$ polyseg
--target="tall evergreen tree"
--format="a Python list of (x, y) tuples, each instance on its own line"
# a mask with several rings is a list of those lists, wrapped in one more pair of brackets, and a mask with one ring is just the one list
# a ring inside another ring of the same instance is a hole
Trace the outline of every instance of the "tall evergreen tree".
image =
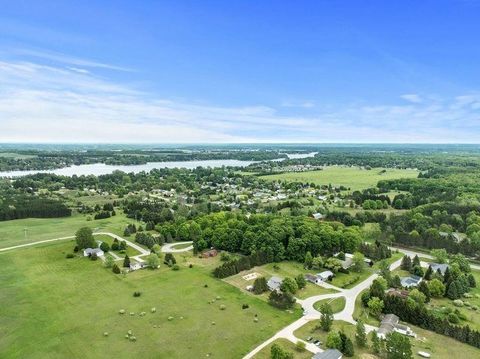
[(362, 321), (363, 320), (358, 320), (356, 326), (356, 331), (355, 338), (357, 345), (361, 347), (365, 347), (367, 344), (367, 337), (365, 327)]
[(320, 326), (323, 330), (327, 332), (330, 331), (331, 327), (333, 323), (333, 312), (331, 306), (327, 303), (323, 303), (320, 309), (321, 316), (320, 319)]
[(128, 255), (125, 255), (123, 263), (123, 267), (127, 268), (130, 267), (130, 260)]

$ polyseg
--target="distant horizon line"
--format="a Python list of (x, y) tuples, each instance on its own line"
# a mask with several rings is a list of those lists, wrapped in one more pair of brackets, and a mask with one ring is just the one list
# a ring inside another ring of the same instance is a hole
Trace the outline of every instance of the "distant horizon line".
[(0, 141), (0, 146), (3, 145), (164, 145), (171, 146), (180, 145), (184, 146), (199, 145), (480, 145), (480, 142), (311, 142), (307, 141), (303, 142), (32, 142), (24, 141), (4, 142)]

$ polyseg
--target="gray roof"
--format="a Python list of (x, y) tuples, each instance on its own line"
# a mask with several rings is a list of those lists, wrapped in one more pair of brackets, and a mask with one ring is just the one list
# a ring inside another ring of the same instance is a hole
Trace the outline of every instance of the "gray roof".
[(450, 266), (447, 264), (431, 263), (430, 266), (432, 268), (433, 272), (437, 272), (437, 270), (441, 270), (439, 271), (443, 274), (441, 275), (445, 274), (446, 269)]
[(333, 272), (332, 272), (329, 270), (316, 274), (316, 276), (322, 279), (327, 279), (332, 276), (334, 276)]
[(399, 321), (399, 317), (393, 314), (387, 314), (383, 318), (379, 328), (377, 331), (378, 334), (381, 334), (386, 335), (394, 331), (395, 327), (397, 326)]
[(412, 275), (413, 276), (405, 277), (401, 278), (401, 285), (404, 287), (408, 287), (417, 286), (418, 284), (422, 279), (422, 278), (418, 276)]
[(272, 277), (268, 280), (267, 285), (268, 286), (270, 290), (275, 290), (279, 289), (281, 284), (283, 281), (283, 279), (278, 277), (274, 277), (276, 276)]
[(99, 248), (93, 248), (95, 249), (89, 248), (84, 249), (85, 253), (89, 254), (93, 254), (93, 253), (97, 254), (102, 253), (103, 255), (103, 251)]
[(341, 359), (342, 357), (342, 353), (336, 349), (328, 349), (324, 351), (317, 353), (311, 357), (313, 358), (311, 359)]

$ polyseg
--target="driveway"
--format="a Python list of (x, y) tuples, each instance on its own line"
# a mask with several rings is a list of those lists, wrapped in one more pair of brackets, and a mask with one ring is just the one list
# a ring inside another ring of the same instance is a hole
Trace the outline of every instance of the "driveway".
[(168, 243), (162, 246), (161, 251), (164, 253), (178, 253), (185, 252), (189, 251), (193, 249), (193, 245), (188, 246), (188, 247), (177, 249), (173, 248), (176, 246), (183, 244), (191, 244), (194, 242), (190, 241), (184, 241), (186, 242), (182, 242)]

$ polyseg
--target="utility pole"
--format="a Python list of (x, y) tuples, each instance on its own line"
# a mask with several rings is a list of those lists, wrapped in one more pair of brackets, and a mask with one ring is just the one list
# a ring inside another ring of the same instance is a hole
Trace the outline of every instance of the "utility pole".
[(26, 241), (27, 239), (27, 228), (24, 228), (24, 237)]

